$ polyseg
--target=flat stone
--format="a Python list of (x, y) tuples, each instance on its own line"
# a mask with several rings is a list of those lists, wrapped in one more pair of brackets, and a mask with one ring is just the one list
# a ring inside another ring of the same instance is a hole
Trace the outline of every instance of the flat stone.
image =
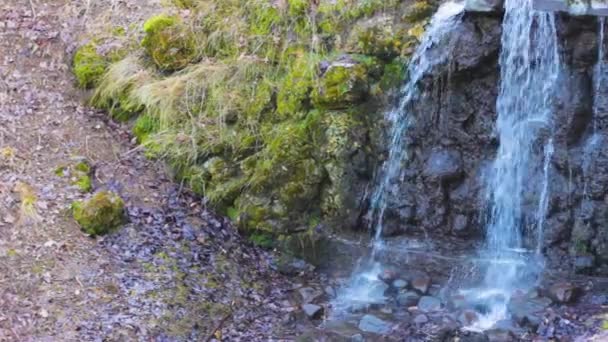
[(392, 328), (392, 324), (377, 317), (370, 314), (368, 314), (363, 316), (359, 323), (358, 328), (362, 331), (366, 332), (380, 335), (384, 334), (388, 334)]
[(574, 300), (576, 295), (577, 289), (572, 283), (568, 282), (557, 283), (552, 285), (549, 289), (549, 296), (555, 301), (561, 303), (569, 303)]
[(427, 275), (422, 275), (413, 279), (411, 285), (412, 288), (422, 294), (426, 294), (427, 293), (431, 283), (431, 278)]
[(410, 291), (403, 293), (399, 293), (396, 298), (397, 302), (400, 306), (407, 307), (415, 306), (417, 305), (420, 298), (420, 295), (415, 292), (411, 291)]
[(323, 312), (323, 307), (313, 304), (306, 304), (302, 306), (302, 308), (304, 312), (309, 319), (319, 319)]
[(421, 311), (426, 312), (436, 311), (440, 309), (441, 309), (441, 301), (437, 298), (429, 296), (425, 296), (421, 297), (418, 303), (418, 307)]

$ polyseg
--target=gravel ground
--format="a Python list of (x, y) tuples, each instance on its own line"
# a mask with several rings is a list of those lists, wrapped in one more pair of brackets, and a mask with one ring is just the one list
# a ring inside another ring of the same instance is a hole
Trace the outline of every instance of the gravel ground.
[[(159, 6), (155, 1), (133, 0), (122, 1), (4, 0), (0, 6), (0, 341), (132, 341), (213, 340), (248, 341), (293, 339), (293, 332), (281, 328), (283, 317), (295, 309), (289, 298), (293, 284), (270, 269), (271, 255), (243, 242), (228, 221), (213, 214), (202, 201), (192, 196), (171, 181), (161, 166), (143, 157), (122, 127), (105, 120), (104, 114), (83, 106), (85, 94), (75, 89), (69, 66), (71, 53), (85, 32), (97, 29), (93, 23), (139, 23)], [(88, 197), (73, 186), (69, 176), (59, 177), (54, 170), (74, 163), (82, 158), (89, 160), (95, 169), (93, 183), (95, 190), (108, 189), (118, 192), (127, 202), (130, 223), (119, 232), (105, 238), (94, 239), (84, 235), (70, 217), (69, 208), (72, 201)]]

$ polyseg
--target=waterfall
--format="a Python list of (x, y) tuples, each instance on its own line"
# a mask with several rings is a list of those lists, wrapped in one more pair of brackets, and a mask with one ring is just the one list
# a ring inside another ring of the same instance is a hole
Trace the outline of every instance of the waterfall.
[(340, 290), (336, 299), (332, 304), (335, 314), (339, 315), (356, 305), (383, 302), (385, 286), (378, 277), (383, 268), (376, 260), (376, 252), (383, 247), (382, 232), (383, 233), (385, 212), (387, 208), (387, 194), (393, 182), (400, 177), (402, 167), (402, 163), (407, 157), (407, 153), (404, 139), (410, 126), (413, 122), (412, 106), (420, 96), (419, 82), (436, 66), (446, 61), (451, 51), (448, 47), (444, 46), (430, 53), (431, 48), (441, 43), (445, 36), (460, 22), (464, 8), (464, 3), (447, 2), (440, 6), (432, 18), (427, 29), (411, 59), (407, 69), (408, 80), (401, 89), (399, 103), (390, 111), (386, 112), (386, 119), (391, 125), (388, 158), (384, 163), (377, 177), (377, 183), (370, 198), (370, 208), (367, 216), (371, 226), (375, 233), (370, 257), (360, 261), (354, 271), (347, 285)]
[(605, 58), (604, 54), (605, 34), (605, 17), (598, 18), (598, 49), (597, 62), (595, 67), (593, 80), (594, 82), (594, 97), (592, 115), (592, 130), (591, 135), (587, 140), (584, 147), (582, 167), (583, 177), (583, 198), (587, 200), (588, 194), (588, 178), (589, 168), (598, 151), (597, 148), (600, 144), (602, 139), (601, 135), (597, 133), (598, 127), (597, 128), (598, 113), (601, 105), (600, 101), (601, 93), (604, 88), (606, 80), (605, 73)]
[(401, 95), (398, 105), (386, 114), (387, 121), (391, 123), (388, 157), (380, 171), (377, 184), (371, 196), (369, 212), (367, 216), (375, 233), (374, 250), (381, 248), (385, 213), (387, 206), (387, 193), (392, 183), (401, 175), (402, 163), (407, 157), (407, 151), (404, 140), (408, 130), (412, 123), (411, 106), (419, 97), (419, 81), (431, 71), (433, 67), (446, 61), (451, 49), (445, 46), (434, 54), (428, 54), (429, 49), (440, 42), (460, 21), (465, 5), (453, 2), (447, 2), (441, 6), (432, 18), (430, 24), (420, 44), (414, 53), (407, 69), (408, 80), (401, 90)]
[[(548, 202), (550, 160), (553, 153), (552, 130), (552, 100), (560, 66), (555, 20), (553, 14), (535, 11), (532, 7), (532, 0), (506, 0), (503, 22), (502, 47), (499, 61), (501, 73), (500, 89), (497, 101), (497, 119), (496, 128), (499, 140), (499, 148), (491, 171), (488, 176), (486, 197), (489, 208), (485, 245), (480, 253), (485, 273), (482, 288), (474, 290), (476, 300), (483, 300), (490, 309), (487, 315), (491, 320), (480, 320), (480, 324), (492, 323), (507, 314), (507, 305), (514, 290), (524, 287), (536, 279), (541, 270), (530, 262), (539, 260), (542, 245), (543, 233)], [(535, 251), (528, 251), (523, 242), (524, 229), (536, 228)], [(525, 217), (524, 208), (536, 194), (534, 190), (539, 184), (538, 207), (535, 217)], [(544, 161), (534, 157), (540, 147)], [(534, 224), (530, 224), (529, 219), (535, 219)]]

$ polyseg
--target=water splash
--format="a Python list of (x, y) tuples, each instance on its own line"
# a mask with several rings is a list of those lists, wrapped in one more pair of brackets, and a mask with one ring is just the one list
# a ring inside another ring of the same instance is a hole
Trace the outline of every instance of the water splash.
[[(488, 181), (487, 198), (489, 205), (489, 219), (487, 223), (486, 243), (481, 252), (481, 259), (485, 260), (485, 278), (481, 287), (482, 293), (501, 293), (500, 300), (491, 300), (488, 304), (489, 312), (484, 319), (494, 322), (505, 317), (510, 296), (517, 288), (526, 286), (535, 281), (543, 267), (539, 263), (548, 198), (549, 163), (553, 150), (551, 135), (553, 130), (552, 115), (552, 99), (560, 67), (555, 19), (553, 14), (533, 10), (531, 0), (506, 0), (500, 60), (501, 75), (500, 90), (497, 102), (497, 129), (500, 145)], [(531, 180), (542, 179), (539, 205), (535, 219), (536, 238), (535, 251), (524, 249), (523, 236), (526, 219), (523, 208), (529, 201)], [(538, 145), (544, 146), (544, 162), (543, 173), (534, 156), (534, 152)]]
[(434, 67), (446, 61), (451, 51), (446, 45), (429, 53), (432, 47), (442, 43), (446, 36), (460, 21), (464, 12), (464, 3), (448, 2), (440, 6), (438, 10), (432, 18), (426, 31), (408, 66), (407, 72), (408, 80), (402, 88), (398, 105), (386, 114), (386, 118), (391, 124), (388, 159), (384, 163), (377, 178), (378, 182), (371, 196), (370, 209), (367, 216), (375, 233), (370, 256), (356, 267), (347, 285), (339, 291), (337, 297), (332, 304), (334, 315), (341, 315), (354, 305), (368, 303), (380, 303), (384, 301), (384, 283), (378, 279), (382, 270), (381, 264), (376, 261), (376, 253), (382, 250), (384, 245), (382, 238), (388, 191), (392, 182), (399, 177), (402, 169), (402, 161), (406, 159), (407, 153), (404, 139), (412, 123), (411, 106), (418, 99), (420, 94), (419, 83)]

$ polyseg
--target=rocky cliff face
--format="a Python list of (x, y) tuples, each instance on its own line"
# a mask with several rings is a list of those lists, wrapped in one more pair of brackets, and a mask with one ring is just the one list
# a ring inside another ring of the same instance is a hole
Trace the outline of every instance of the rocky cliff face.
[[(448, 234), (468, 239), (482, 238), (484, 226), (485, 198), (484, 174), (491, 165), (499, 142), (495, 133), (496, 104), (499, 82), (498, 52), (500, 48), (501, 18), (499, 13), (467, 13), (459, 27), (444, 44), (452, 44), (454, 50), (448, 65), (444, 65), (424, 80), (425, 98), (414, 107), (415, 122), (407, 137), (410, 158), (400, 180), (395, 180), (388, 213), (387, 235), (416, 233), (423, 231), (439, 237)], [(553, 131), (541, 123), (529, 123), (554, 136), (555, 150), (550, 167), (549, 208), (545, 231), (546, 252), (554, 263), (563, 267), (567, 264), (582, 272), (590, 271), (605, 272), (608, 241), (608, 211), (606, 207), (608, 184), (606, 173), (608, 166), (608, 150), (605, 143), (607, 112), (605, 91), (595, 94), (594, 79), (598, 53), (598, 24), (594, 18), (559, 15), (558, 23), (563, 69), (560, 81), (560, 93), (556, 94)], [(529, 234), (533, 229), (542, 179), (530, 179), (528, 194), (524, 209)], [(543, 146), (539, 143), (536, 149), (537, 166), (542, 167)], [(596, 129), (594, 138), (594, 100)]]

